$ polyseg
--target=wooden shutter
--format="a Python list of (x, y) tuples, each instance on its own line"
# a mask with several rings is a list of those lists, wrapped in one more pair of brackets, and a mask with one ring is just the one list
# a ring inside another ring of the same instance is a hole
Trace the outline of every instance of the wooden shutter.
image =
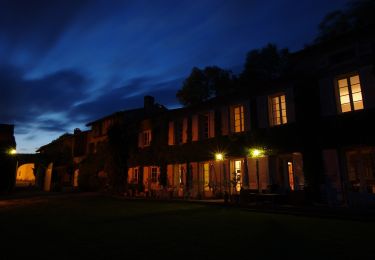
[(211, 111), (209, 111), (209, 138), (211, 138), (215, 137), (215, 111), (213, 110)]
[(168, 164), (167, 167), (167, 186), (173, 186), (174, 184), (173, 180), (174, 176), (173, 166), (172, 164)]
[(143, 139), (142, 141), (143, 137), (142, 139), (143, 135), (142, 134), (144, 133), (140, 132), (138, 135), (138, 147), (143, 147), (143, 142), (142, 144)]
[(171, 121), (169, 123), (168, 139), (168, 145), (173, 145), (175, 144), (174, 135), (174, 123), (175, 122)]
[(361, 87), (363, 104), (364, 105), (364, 109), (369, 108), (373, 108), (375, 105), (375, 80), (374, 67), (369, 66), (367, 67), (363, 67), (363, 68), (359, 70), (360, 83)]
[(286, 105), (287, 123), (290, 123), (295, 122), (295, 114), (294, 97), (294, 93), (292, 88), (288, 88), (286, 91)]
[(199, 130), (198, 125), (199, 118), (198, 115), (193, 115), (192, 118), (192, 141), (198, 141)]
[(143, 183), (146, 188), (148, 184), (148, 181), (151, 181), (151, 176), (150, 167), (145, 166), (144, 168), (143, 166)]
[[(320, 80), (319, 81), (319, 89), (320, 107), (321, 115), (323, 116), (327, 116), (336, 115), (340, 110), (341, 112), (339, 98), (337, 97), (338, 93), (337, 85), (336, 80), (330, 77), (326, 78), (324, 78)], [(308, 99), (308, 95), (303, 95), (302, 93), (297, 96)], [(306, 103), (302, 105), (306, 106)], [(301, 101), (298, 103), (302, 103)], [(301, 92), (301, 90), (298, 91)], [(300, 108), (303, 109), (303, 107)], [(362, 82), (361, 85), (362, 87)]]
[(269, 114), (270, 112), (269, 107), (266, 96), (260, 96), (258, 97), (257, 98), (257, 108), (258, 126), (260, 128), (266, 128), (268, 125), (269, 120), (271, 120)]
[(191, 173), (190, 173), (192, 177), (192, 189), (196, 191), (198, 191), (198, 180), (199, 182), (198, 178), (199, 174), (198, 176), (198, 163), (197, 163), (193, 162), (195, 163), (190, 163), (191, 169)]
[(248, 101), (246, 102), (245, 102), (243, 106), (244, 108), (244, 131), (250, 131), (250, 119), (251, 121), (250, 114), (250, 102)]
[(222, 121), (221, 127), (221, 131), (222, 135), (228, 135), (229, 133), (229, 122), (228, 107), (223, 107), (221, 110), (221, 123)]
[(235, 107), (231, 106), (229, 108), (229, 131), (230, 133), (234, 133), (235, 132), (234, 129), (234, 108)]
[(188, 118), (184, 118), (183, 120), (183, 124), (182, 139), (182, 143), (187, 143), (188, 123)]

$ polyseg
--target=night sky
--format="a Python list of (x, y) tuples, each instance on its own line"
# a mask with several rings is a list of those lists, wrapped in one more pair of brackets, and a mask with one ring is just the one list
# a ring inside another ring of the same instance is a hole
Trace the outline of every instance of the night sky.
[(237, 73), (241, 72), (247, 51), (262, 47), (269, 42), (276, 43), (281, 49), (286, 47), (293, 51), (301, 49), (316, 36), (319, 23), (328, 12), (345, 7), (345, 0), (261, 0), (239, 1), (235, 0), (189, 1), (124, 0), (120, 1), (66, 0), (62, 1), (0, 0), (0, 123), (14, 124), (18, 153), (33, 152), (39, 147), (50, 142), (65, 132), (72, 132), (74, 128), (84, 129), (87, 122), (119, 110), (143, 106), (143, 95), (153, 95), (157, 102), (169, 108), (180, 107), (174, 95), (194, 66), (202, 68), (213, 64)]

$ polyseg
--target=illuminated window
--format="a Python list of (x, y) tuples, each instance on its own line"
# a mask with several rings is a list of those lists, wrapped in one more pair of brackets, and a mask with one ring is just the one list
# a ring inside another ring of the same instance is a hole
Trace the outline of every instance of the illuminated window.
[(285, 94), (279, 94), (281, 95), (277, 95), (270, 97), (270, 116), (271, 126), (286, 124), (287, 123), (286, 104), (286, 98)]
[(341, 108), (341, 112), (343, 113), (348, 112), (355, 110), (359, 110), (364, 108), (363, 104), (361, 88), (359, 76), (357, 73), (356, 75), (350, 76), (343, 78), (342, 78), (337, 81), (338, 87), (338, 91)]
[(209, 191), (210, 189), (209, 185), (210, 185), (209, 181), (210, 183), (209, 167), (209, 163), (204, 163), (203, 166), (203, 171), (204, 185), (204, 189), (205, 191)]
[(155, 183), (156, 182), (158, 181), (158, 168), (156, 167), (151, 167), (151, 181)]
[(142, 136), (143, 134), (143, 146), (149, 146), (151, 142), (151, 130), (146, 130), (148, 131), (143, 131)]
[(244, 108), (241, 104), (241, 106), (236, 106), (233, 111), (234, 113), (234, 132), (238, 133), (239, 132), (243, 132), (244, 130)]

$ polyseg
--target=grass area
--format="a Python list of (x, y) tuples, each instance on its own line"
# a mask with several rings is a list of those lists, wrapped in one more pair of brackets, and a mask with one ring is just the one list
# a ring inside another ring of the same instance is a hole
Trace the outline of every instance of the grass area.
[(0, 245), (0, 259), (17, 259), (24, 257), (35, 259), (124, 259), (129, 257), (146, 258), (162, 257), (167, 258), (185, 258), (189, 257), (210, 258), (239, 257), (249, 255), (245, 258), (262, 257), (278, 259), (296, 258), (307, 259), (314, 259), (321, 256), (332, 257), (336, 259), (355, 259), (361, 257), (372, 260), (375, 254), (374, 239), (375, 223), (363, 223), (356, 221), (312, 218), (250, 212), (237, 208), (229, 208), (195, 203), (128, 200), (94, 196), (74, 195), (39, 199), (34, 199), (36, 203), (26, 203), (21, 207), (0, 208), (0, 234), (2, 238)]

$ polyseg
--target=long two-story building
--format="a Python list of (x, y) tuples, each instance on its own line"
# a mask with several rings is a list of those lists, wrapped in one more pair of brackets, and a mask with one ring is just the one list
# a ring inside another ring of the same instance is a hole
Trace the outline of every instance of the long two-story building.
[[(156, 190), (167, 187), (173, 196), (186, 196), (202, 198), (221, 196), (224, 192), (235, 193), (244, 187), (261, 192), (273, 192), (293, 194), (312, 194), (321, 200), (333, 204), (366, 205), (374, 203), (375, 184), (374, 129), (371, 123), (375, 109), (374, 38), (371, 34), (350, 34), (306, 49), (292, 55), (295, 63), (293, 78), (272, 81), (264, 90), (248, 95), (215, 98), (196, 106), (171, 110), (156, 118), (148, 118), (140, 125), (139, 134), (138, 152), (130, 158), (128, 181), (142, 183), (146, 190)], [(163, 181), (163, 173), (168, 177)]]
[(221, 197), (225, 194), (238, 194), (242, 188), (255, 192), (285, 194), (291, 201), (306, 200), (310, 195), (316, 200), (334, 205), (375, 205), (375, 129), (371, 122), (375, 112), (375, 38), (371, 32), (355, 32), (312, 46), (293, 54), (289, 76), (261, 83), (263, 87), (249, 88), (249, 92), (222, 97), (216, 97), (197, 105), (170, 110), (154, 102), (153, 97), (146, 96), (143, 108), (118, 112), (89, 123), (91, 130), (77, 133), (81, 139), (80, 158), (97, 151), (99, 146), (108, 141), (108, 130), (115, 124), (130, 125), (138, 134), (138, 141), (131, 144), (130, 154), (124, 159), (128, 168), (127, 183), (140, 193), (179, 197), (208, 198)]

